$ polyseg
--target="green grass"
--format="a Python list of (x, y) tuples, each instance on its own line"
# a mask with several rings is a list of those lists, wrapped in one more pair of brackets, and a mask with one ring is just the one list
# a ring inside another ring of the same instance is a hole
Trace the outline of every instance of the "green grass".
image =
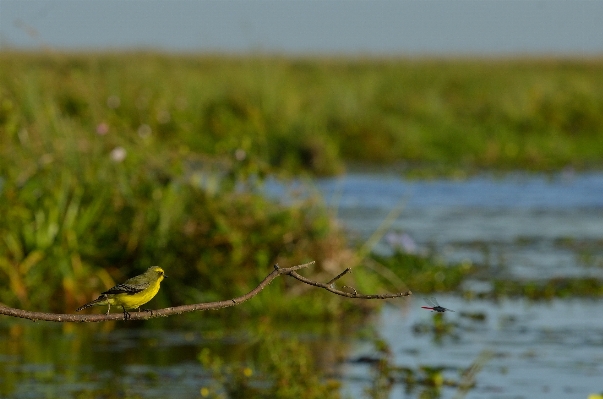
[[(313, 198), (285, 206), (270, 202), (251, 188), (235, 188), (235, 180), (242, 177), (238, 174), (219, 176), (217, 186), (211, 189), (197, 183), (197, 172), (186, 173), (181, 161), (167, 152), (157, 153), (148, 158), (136, 155), (136, 147), (128, 146), (126, 158), (120, 162), (113, 161), (108, 154), (89, 152), (71, 152), (74, 137), (52, 142), (40, 154), (33, 148), (14, 148), (3, 157), (3, 199), (0, 203), (0, 272), (2, 276), (0, 299), (5, 304), (28, 308), (71, 311), (101, 291), (151, 265), (162, 265), (170, 277), (163, 286), (155, 306), (227, 299), (248, 291), (272, 270), (272, 264), (291, 265), (315, 259), (319, 264), (310, 273), (327, 278), (322, 264), (337, 261), (338, 254), (347, 250), (345, 240), (324, 207)], [(286, 297), (292, 283), (279, 278), (263, 295)], [(287, 300), (264, 301), (264, 312), (285, 306)], [(48, 162), (39, 161), (49, 153)], [(314, 305), (315, 310), (325, 312)]]
[[(302, 200), (284, 206), (265, 199), (259, 191), (265, 175), (330, 174), (341, 172), (349, 162), (425, 166), (439, 174), (479, 168), (549, 170), (565, 167), (600, 168), (603, 149), (603, 59), (369, 59), (199, 56), (140, 53), (63, 54), (3, 52), (0, 56), (0, 301), (4, 304), (42, 310), (72, 310), (108, 287), (157, 263), (171, 276), (162, 289), (155, 306), (224, 299), (246, 292), (264, 277), (278, 261), (283, 267), (316, 259), (318, 265), (308, 272), (325, 282), (345, 268), (361, 264), (319, 197)], [(395, 265), (410, 260), (394, 258), (379, 261), (399, 276), (396, 282), (384, 281), (385, 272), (370, 262), (355, 270), (347, 284), (365, 292), (400, 287), (400, 282), (420, 291), (456, 289), (470, 269), (440, 265), (432, 259), (411, 260), (418, 269), (409, 275)], [(362, 307), (314, 289), (311, 296), (287, 279), (281, 279), (242, 309), (243, 313), (271, 312), (285, 316), (293, 309), (310, 317), (326, 317)]]
[(550, 300), (554, 298), (576, 298), (581, 297), (594, 298), (603, 296), (603, 280), (592, 277), (579, 277), (575, 278), (567, 277), (554, 277), (541, 281), (521, 281), (497, 280), (493, 282), (492, 292), (492, 296), (496, 298), (515, 297), (522, 297), (534, 300)]
[(144, 53), (50, 54), (4, 53), (0, 55), (0, 126), (6, 135), (16, 141), (25, 129), (32, 135), (41, 130), (60, 131), (68, 127), (93, 135), (99, 125), (108, 128), (107, 139), (116, 144), (144, 142), (147, 149), (165, 145), (187, 154), (208, 154), (232, 157), (236, 150), (249, 164), (278, 167), (291, 172), (304, 170), (321, 175), (341, 172), (347, 162), (401, 163), (432, 168), (439, 174), (450, 170), (483, 168), (502, 169), (554, 170), (568, 166), (579, 168), (600, 168), (603, 145), (603, 59), (416, 59), (378, 58), (374, 59), (195, 56)]

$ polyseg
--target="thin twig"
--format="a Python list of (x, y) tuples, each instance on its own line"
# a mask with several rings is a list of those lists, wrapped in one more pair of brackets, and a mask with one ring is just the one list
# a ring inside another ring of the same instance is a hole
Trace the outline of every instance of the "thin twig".
[(348, 267), (342, 272), (338, 275), (327, 282), (326, 284), (330, 286), (331, 285), (337, 280), (344, 276), (346, 274), (351, 272), (351, 268)]
[[(254, 297), (280, 275), (288, 275), (304, 283), (321, 288), (338, 295), (351, 298), (368, 299), (383, 299), (403, 297), (411, 295), (410, 291), (405, 293), (377, 295), (360, 295), (347, 293), (333, 288), (326, 284), (313, 281), (299, 275), (296, 271), (314, 264), (314, 262), (307, 263), (287, 268), (282, 268), (274, 264), (274, 270), (256, 287), (246, 294), (232, 299), (221, 301), (178, 306), (151, 311), (131, 312), (127, 320), (145, 320), (153, 318), (182, 314), (188, 312), (221, 309), (238, 305)], [(59, 314), (29, 311), (7, 307), (0, 305), (0, 315), (12, 316), (36, 321), (71, 322), (98, 322), (114, 320), (124, 320), (124, 315), (120, 313), (106, 314)], [(331, 281), (336, 280), (348, 272), (344, 272)]]
[(393, 294), (378, 294), (366, 295), (358, 294), (354, 289), (354, 293), (350, 293), (339, 290), (334, 288), (327, 284), (314, 281), (306, 278), (300, 275), (294, 271), (287, 273), (292, 277), (304, 283), (324, 289), (334, 294), (350, 298), (363, 299), (387, 299), (403, 297), (412, 295), (411, 291)]

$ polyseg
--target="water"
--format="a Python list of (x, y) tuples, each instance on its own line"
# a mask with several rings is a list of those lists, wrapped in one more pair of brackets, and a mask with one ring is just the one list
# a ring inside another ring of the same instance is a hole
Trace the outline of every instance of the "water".
[[(213, 387), (213, 374), (198, 361), (201, 350), (208, 349), (229, 364), (248, 362), (252, 365), (259, 352), (274, 344), (256, 320), (225, 320), (206, 317), (204, 313), (199, 312), (174, 318), (150, 320), (146, 322), (83, 324), (36, 323), (5, 318), (0, 321), (0, 398), (22, 399), (35, 398), (129, 398), (162, 399), (166, 398), (199, 399), (201, 387)], [(269, 323), (281, 334), (280, 340), (285, 341), (294, 336), (315, 353), (319, 353), (325, 363), (332, 363), (338, 352), (347, 352), (351, 333), (359, 327), (353, 323), (349, 323), (350, 332), (335, 329), (324, 323), (297, 325)]]
[[(437, 253), (449, 261), (461, 261), (467, 259), (477, 263), (490, 265), (504, 271), (506, 277), (536, 279), (557, 276), (588, 276), (603, 277), (603, 174), (578, 174), (568, 171), (557, 175), (527, 174), (514, 174), (502, 176), (482, 175), (465, 180), (438, 179), (427, 181), (405, 180), (394, 174), (353, 174), (340, 179), (326, 179), (317, 183), (315, 189), (324, 195), (329, 205), (343, 222), (361, 241), (367, 239), (384, 221), (390, 211), (396, 207), (402, 207), (401, 214), (393, 223), (389, 230), (398, 234), (406, 233), (420, 248), (435, 247)], [(288, 188), (271, 181), (267, 188), (273, 195), (283, 198)], [(387, 242), (384, 238), (376, 249), (383, 249)]]
[[(439, 343), (434, 340), (434, 334), (413, 334), (413, 327), (418, 323), (430, 323), (431, 313), (420, 309), (421, 303), (413, 303), (410, 311), (402, 313), (400, 309), (387, 307), (376, 321), (377, 327), (391, 347), (396, 365), (415, 368), (421, 365), (444, 366), (454, 372), (446, 374), (454, 380), (459, 380), (458, 370), (467, 369), (483, 351), (491, 355), (476, 378), (477, 386), (467, 394), (466, 398), (586, 398), (588, 394), (603, 391), (603, 318), (593, 316), (601, 314), (602, 301), (582, 300), (555, 300), (547, 304), (535, 304), (520, 300), (507, 300), (497, 304), (480, 301), (466, 302), (454, 297), (441, 297), (439, 302), (456, 310), (456, 313), (445, 313), (446, 319), (455, 325), (452, 336), (445, 336)], [(366, 366), (348, 366), (347, 376), (368, 376), (370, 372)], [(358, 397), (367, 383), (353, 380), (347, 386), (350, 393)], [(358, 345), (352, 352), (352, 357), (369, 354), (371, 346)], [(416, 397), (404, 394), (402, 385), (392, 391), (391, 399)], [(457, 388), (443, 388), (442, 397), (449, 398), (456, 394)], [(485, 314), (485, 320), (474, 320), (465, 314)]]
[[(402, 206), (401, 214), (391, 224), (388, 230), (395, 232), (389, 244), (404, 235), (413, 243), (412, 249), (433, 248), (447, 261), (469, 260), (488, 265), (496, 276), (517, 279), (546, 279), (557, 276), (592, 276), (603, 278), (603, 175), (599, 173), (578, 174), (568, 171), (554, 175), (532, 174), (482, 175), (463, 180), (438, 179), (427, 181), (406, 180), (395, 174), (356, 174), (319, 181), (312, 190), (318, 190), (360, 242), (367, 239), (384, 221), (391, 209)], [(603, 300), (556, 300), (550, 303), (530, 303), (520, 300), (510, 300), (499, 303), (480, 301), (467, 302), (455, 297), (439, 297), (439, 303), (458, 312), (444, 314), (455, 326), (454, 339), (445, 337), (438, 345), (432, 335), (418, 335), (413, 332), (417, 323), (430, 323), (432, 314), (421, 309), (420, 298), (412, 298), (400, 309), (387, 307), (374, 323), (393, 350), (395, 365), (411, 367), (443, 365), (465, 370), (485, 350), (493, 355), (476, 378), (477, 386), (467, 394), (467, 398), (548, 398), (585, 397), (590, 393), (603, 392)], [(348, 390), (355, 397), (360, 397), (371, 371), (367, 365), (347, 366)], [(407, 395), (400, 384), (392, 393), (391, 399), (418, 397), (418, 391)], [(272, 181), (267, 188), (274, 195), (284, 197), (288, 189)], [(369, 355), (373, 346), (358, 344), (350, 357)], [(469, 313), (483, 314), (486, 321), (480, 322), (465, 316)], [(388, 244), (386, 235), (377, 245), (376, 250), (387, 250)], [(456, 388), (444, 388), (442, 397), (454, 397)]]
[[(447, 261), (466, 259), (491, 266), (492, 274), (517, 279), (539, 279), (557, 276), (603, 276), (603, 173), (578, 174), (568, 171), (556, 175), (516, 174), (502, 176), (482, 175), (463, 180), (406, 180), (395, 174), (351, 174), (342, 178), (324, 179), (312, 185), (267, 183), (268, 194), (287, 199), (290, 190), (322, 193), (329, 205), (360, 243), (366, 240), (382, 224), (391, 210), (403, 204), (402, 211), (388, 229), (389, 233), (377, 245), (375, 250), (386, 251), (393, 242), (418, 251), (433, 249)], [(485, 353), (491, 354), (476, 377), (476, 387), (468, 392), (467, 398), (586, 398), (589, 393), (603, 392), (603, 300), (572, 299), (533, 303), (524, 300), (466, 301), (459, 297), (436, 295), (441, 305), (457, 311), (443, 315), (453, 326), (451, 333), (440, 338), (417, 327), (432, 325), (432, 313), (419, 308), (423, 305), (418, 297), (397, 300), (372, 319), (372, 327), (390, 344), (395, 365), (415, 368), (422, 365), (446, 367), (445, 376), (458, 381), (460, 372)], [(0, 326), (0, 398), (74, 397), (91, 390), (152, 398), (199, 398), (199, 388), (211, 382), (211, 374), (200, 366), (197, 356), (202, 347), (216, 348), (236, 359), (256, 350), (248, 332), (256, 327), (242, 322), (225, 329), (220, 321), (207, 322), (200, 313), (195, 315), (196, 323), (188, 324), (180, 317), (148, 322), (142, 327), (124, 329), (121, 324), (94, 325), (59, 325), (2, 319)], [(336, 353), (346, 353), (347, 360), (374, 355), (373, 343), (338, 332), (302, 329), (293, 333), (326, 358), (337, 358)], [(356, 399), (370, 383), (371, 365), (343, 361), (337, 373), (344, 383), (344, 391)], [(423, 388), (406, 393), (402, 384), (395, 384), (390, 399), (419, 397)], [(442, 388), (441, 398), (453, 398), (457, 392), (456, 388)], [(351, 335), (358, 326), (346, 326)], [(483, 319), (469, 316), (479, 314)]]

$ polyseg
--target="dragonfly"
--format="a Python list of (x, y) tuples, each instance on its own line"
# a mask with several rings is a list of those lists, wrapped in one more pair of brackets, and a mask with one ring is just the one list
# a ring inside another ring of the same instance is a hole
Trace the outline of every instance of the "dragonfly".
[(440, 313), (443, 313), (447, 311), (454, 312), (454, 310), (446, 308), (440, 306), (436, 299), (434, 297), (430, 298), (424, 298), (425, 301), (430, 305), (429, 307), (425, 306), (420, 307), (426, 309)]

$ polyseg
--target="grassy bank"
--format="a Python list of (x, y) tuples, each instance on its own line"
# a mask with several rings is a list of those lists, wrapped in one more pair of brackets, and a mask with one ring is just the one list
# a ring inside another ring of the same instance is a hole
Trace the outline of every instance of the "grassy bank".
[(337, 173), (348, 161), (388, 164), (394, 162), (433, 167), (438, 171), (475, 168), (549, 170), (570, 166), (580, 168), (602, 168), (603, 132), (603, 59), (578, 60), (564, 59), (418, 59), (328, 59), (265, 57), (172, 56), (156, 54), (32, 54), (2, 53), (0, 57), (0, 83), (1, 91), (0, 124), (5, 134), (15, 140), (20, 131), (61, 130), (61, 126), (41, 126), (40, 113), (60, 115), (61, 122), (84, 133), (104, 131), (116, 141), (130, 143), (143, 141), (150, 146), (168, 146), (183, 153), (229, 156), (236, 152), (248, 162), (282, 168), (291, 171), (307, 170), (321, 174)]
[[(292, 265), (316, 259), (313, 275), (326, 281), (345, 268), (360, 263), (318, 197), (285, 206), (272, 203), (257, 192), (263, 177), (270, 174), (339, 173), (348, 162), (425, 164), (440, 171), (479, 168), (549, 170), (569, 166), (578, 168), (603, 167), (603, 60), (473, 60), (329, 59), (262, 57), (174, 56), (154, 54), (0, 53), (0, 301), (9, 305), (40, 309), (72, 310), (102, 290), (154, 264), (163, 265), (171, 277), (158, 298), (160, 305), (224, 299), (247, 291), (269, 272), (272, 264)], [(303, 312), (324, 317), (358, 307), (317, 291), (311, 304), (299, 288), (284, 279), (247, 307), (250, 312)], [(428, 284), (436, 269), (427, 264), (425, 275), (407, 274), (401, 281), (431, 289), (454, 289), (466, 271), (460, 270), (445, 287)], [(347, 283), (365, 292), (381, 289), (381, 274), (367, 268), (356, 271)], [(274, 301), (274, 296), (290, 298), (286, 301)]]

